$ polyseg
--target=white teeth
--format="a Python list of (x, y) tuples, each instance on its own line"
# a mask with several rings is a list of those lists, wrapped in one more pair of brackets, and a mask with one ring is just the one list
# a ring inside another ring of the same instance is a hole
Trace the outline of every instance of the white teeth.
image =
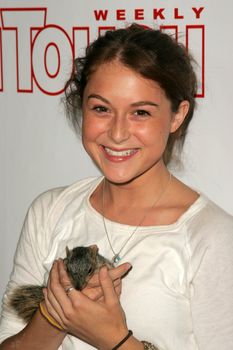
[(130, 149), (122, 151), (116, 151), (109, 148), (105, 147), (105, 151), (110, 155), (115, 156), (128, 156), (133, 154), (137, 151), (134, 149)]

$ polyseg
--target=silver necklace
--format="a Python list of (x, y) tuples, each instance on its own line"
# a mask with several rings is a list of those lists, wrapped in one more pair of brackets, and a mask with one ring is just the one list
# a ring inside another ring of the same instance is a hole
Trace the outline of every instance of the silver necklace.
[(160, 200), (165, 194), (168, 189), (171, 182), (172, 176), (170, 172), (169, 175), (169, 179), (164, 189), (163, 190), (156, 199), (148, 210), (146, 210), (142, 218), (137, 226), (135, 227), (130, 235), (121, 247), (118, 252), (115, 251), (112, 245), (107, 228), (106, 222), (105, 219), (105, 178), (104, 178), (102, 194), (102, 211), (103, 215), (102, 216), (105, 233), (110, 247), (113, 253), (112, 262), (117, 265), (122, 258), (120, 255), (122, 251), (144, 221), (148, 213), (151, 209), (155, 207)]

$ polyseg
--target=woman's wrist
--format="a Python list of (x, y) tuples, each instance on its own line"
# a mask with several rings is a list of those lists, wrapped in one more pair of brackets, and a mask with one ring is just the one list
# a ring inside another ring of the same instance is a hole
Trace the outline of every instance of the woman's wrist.
[(156, 346), (149, 342), (142, 340), (144, 341), (140, 341), (133, 337), (133, 333), (130, 329), (127, 334), (110, 350), (119, 350), (117, 349), (124, 350), (159, 350)]
[(119, 340), (115, 341), (114, 345), (111, 348), (111, 350), (143, 350), (144, 348), (143, 344), (133, 336), (133, 332), (130, 330), (126, 330), (120, 338)]
[(145, 341), (140, 341), (134, 337), (132, 335), (126, 342), (119, 347), (119, 350), (159, 350), (156, 346), (149, 342)]
[(58, 329), (64, 331), (65, 331), (62, 327), (48, 312), (45, 305), (44, 301), (39, 304), (39, 306), (40, 312), (43, 317), (52, 325)]
[(140, 341), (133, 336), (131, 336), (125, 343), (120, 346), (119, 350), (144, 350), (144, 347), (141, 341)]
[(133, 334), (134, 333), (130, 330), (129, 330), (125, 337), (118, 342), (112, 349), (112, 350), (116, 350), (120, 348), (118, 347), (121, 347)]

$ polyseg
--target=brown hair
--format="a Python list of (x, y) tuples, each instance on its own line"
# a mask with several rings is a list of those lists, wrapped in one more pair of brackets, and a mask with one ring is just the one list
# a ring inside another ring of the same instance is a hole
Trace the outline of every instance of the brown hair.
[(181, 102), (185, 100), (189, 101), (190, 107), (187, 115), (183, 123), (175, 132), (170, 134), (164, 154), (164, 161), (167, 165), (171, 159), (174, 145), (182, 146), (184, 142), (188, 126), (193, 116), (195, 106), (196, 78), (192, 65), (192, 58), (187, 52), (184, 46), (176, 42), (173, 37), (158, 30), (149, 29), (136, 24), (133, 24), (127, 28), (110, 31), (107, 31), (104, 36), (100, 37), (87, 47), (85, 57), (75, 59), (73, 72), (65, 87), (67, 114), (69, 119), (76, 130), (80, 130), (82, 100), (85, 87), (90, 76), (101, 64), (116, 60), (148, 79), (156, 81), (165, 92), (167, 97), (171, 102), (171, 107), (173, 112), (177, 111)]

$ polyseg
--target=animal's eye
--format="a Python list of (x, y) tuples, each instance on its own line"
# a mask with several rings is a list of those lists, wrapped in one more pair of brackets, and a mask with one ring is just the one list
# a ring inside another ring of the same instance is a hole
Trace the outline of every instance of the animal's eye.
[(91, 275), (93, 271), (93, 268), (91, 266), (88, 271), (88, 275)]

